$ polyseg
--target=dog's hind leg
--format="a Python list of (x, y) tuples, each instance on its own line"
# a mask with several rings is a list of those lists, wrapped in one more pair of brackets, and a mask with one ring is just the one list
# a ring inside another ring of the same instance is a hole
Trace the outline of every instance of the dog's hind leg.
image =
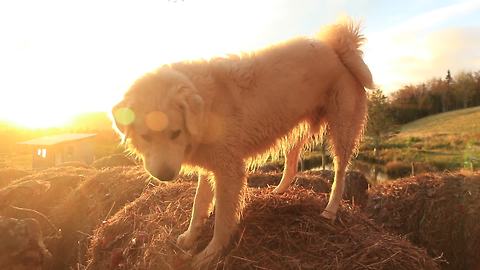
[(179, 236), (177, 240), (177, 244), (182, 248), (187, 250), (192, 248), (195, 242), (199, 236), (203, 226), (205, 222), (209, 215), (213, 205), (213, 199), (214, 193), (212, 184), (209, 179), (209, 174), (200, 173), (198, 177), (198, 181), (196, 193), (194, 201), (190, 223), (188, 229), (184, 233)]
[(353, 153), (358, 145), (364, 127), (366, 112), (366, 97), (365, 90), (356, 83), (350, 83), (350, 88), (344, 81), (342, 85), (347, 87), (338, 90), (333, 98), (332, 104), (327, 111), (327, 129), (331, 143), (334, 160), (335, 176), (330, 195), (329, 201), (322, 215), (324, 217), (330, 219), (335, 219), (338, 208), (342, 198), (344, 187), (346, 170)]
[(285, 152), (285, 161), (283, 174), (281, 180), (279, 184), (272, 192), (279, 194), (284, 193), (288, 189), (297, 173), (298, 169), (298, 162), (303, 146), (307, 140), (308, 136), (305, 137), (296, 142), (290, 150)]

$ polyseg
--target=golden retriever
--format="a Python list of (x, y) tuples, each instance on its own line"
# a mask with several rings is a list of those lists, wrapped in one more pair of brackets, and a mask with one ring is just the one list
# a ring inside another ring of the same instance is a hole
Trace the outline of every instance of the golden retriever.
[(215, 220), (214, 235), (207, 247), (193, 258), (193, 265), (197, 268), (204, 268), (221, 253), (222, 249), (228, 244), (241, 216), (246, 179), (246, 168), (255, 157), (282, 151), (286, 152), (286, 164), (282, 182), (274, 192), (284, 192), (295, 175), (298, 156), (304, 145), (324, 127), (328, 131), (335, 168), (335, 178), (328, 204), (321, 216), (334, 220), (343, 192), (346, 167), (359, 142), (366, 120), (366, 88), (374, 88), (371, 73), (363, 60), (359, 48), (363, 41), (358, 25), (349, 20), (325, 27), (317, 36), (310, 38), (297, 38), (254, 52), (197, 61), (186, 61), (163, 66), (137, 80), (126, 93), (122, 101), (115, 106), (112, 111), (117, 129), (122, 137), (131, 144), (143, 160), (145, 169), (153, 176), (161, 180), (171, 180), (176, 178), (182, 168), (201, 168), (189, 228), (177, 238), (179, 246), (188, 249), (192, 248), (215, 201)]

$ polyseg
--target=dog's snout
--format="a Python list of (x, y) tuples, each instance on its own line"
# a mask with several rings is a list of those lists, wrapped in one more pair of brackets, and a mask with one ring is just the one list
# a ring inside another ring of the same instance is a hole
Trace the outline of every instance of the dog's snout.
[(162, 181), (171, 181), (175, 179), (177, 175), (177, 172), (172, 169), (168, 167), (164, 167), (154, 174), (152, 175), (156, 178)]

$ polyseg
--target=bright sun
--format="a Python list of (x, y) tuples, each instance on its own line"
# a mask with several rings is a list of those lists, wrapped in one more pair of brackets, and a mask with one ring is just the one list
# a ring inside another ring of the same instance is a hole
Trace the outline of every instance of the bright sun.
[[(55, 8), (49, 8), (48, 4), (31, 1), (29, 10), (25, 10), (23, 2), (10, 1), (0, 4), (0, 25), (10, 25), (9, 31), (0, 36), (0, 107), (0, 120), (8, 120), (27, 127), (36, 128), (58, 126), (67, 123), (72, 116), (90, 111), (109, 111), (112, 104), (119, 100), (130, 83), (138, 76), (164, 63), (186, 59), (204, 57), (254, 48), (268, 43), (260, 38), (262, 29), (258, 25), (267, 25), (269, 18), (260, 12), (265, 8), (258, 7), (258, 11), (240, 3), (207, 2), (203, 3), (180, 1), (176, 3), (167, 1), (135, 2), (115, 2), (116, 12), (111, 12), (111, 4), (96, 1), (72, 3), (57, 2)], [(241, 18), (248, 13), (251, 19), (246, 21)], [(106, 14), (111, 14), (108, 20), (104, 19)], [(218, 14), (218, 8), (226, 11)], [(25, 14), (21, 18), (14, 14)]]

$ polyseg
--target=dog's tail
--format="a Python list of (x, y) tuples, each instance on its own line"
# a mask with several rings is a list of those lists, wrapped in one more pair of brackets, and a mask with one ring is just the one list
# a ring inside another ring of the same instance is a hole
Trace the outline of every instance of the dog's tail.
[(343, 18), (340, 22), (325, 27), (317, 34), (317, 38), (332, 48), (333, 48), (343, 63), (364, 87), (370, 89), (375, 88), (370, 70), (363, 60), (362, 57), (363, 54), (360, 47), (365, 40), (364, 36), (360, 33), (360, 25), (348, 18)]

